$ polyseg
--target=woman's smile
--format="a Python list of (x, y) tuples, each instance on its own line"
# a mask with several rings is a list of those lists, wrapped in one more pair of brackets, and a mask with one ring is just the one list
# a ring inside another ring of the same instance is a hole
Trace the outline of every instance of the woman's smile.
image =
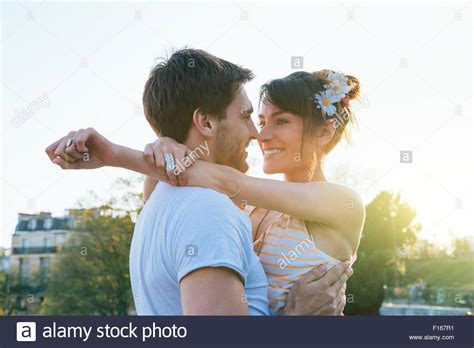
[(261, 151), (263, 151), (264, 158), (268, 158), (276, 156), (282, 154), (285, 150), (281, 148), (273, 148), (269, 149), (265, 149)]

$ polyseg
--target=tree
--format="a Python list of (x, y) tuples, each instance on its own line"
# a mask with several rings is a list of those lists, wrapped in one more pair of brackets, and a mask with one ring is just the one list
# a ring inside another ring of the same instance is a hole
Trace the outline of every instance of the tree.
[(58, 259), (54, 263), (48, 282), (46, 299), (43, 303), (41, 313), (49, 315), (127, 315), (133, 307), (128, 264), (130, 246), (134, 228), (134, 218), (139, 212), (141, 208), (141, 195), (129, 191), (133, 182), (122, 180), (118, 183), (128, 191), (119, 199), (112, 197), (98, 208), (81, 208), (73, 210), (73, 214), (78, 222), (77, 226), (68, 238), (66, 245), (58, 254)]
[(1, 272), (0, 273), (0, 315), (5, 315), (9, 312), (8, 307), (8, 299), (10, 283), (9, 275), (7, 273)]
[(416, 234), (420, 231), (421, 225), (412, 223), (417, 214), (408, 204), (401, 202), (400, 195), (396, 195), (389, 192), (383, 191), (366, 207), (366, 218), (358, 254), (358, 258), (353, 266), (354, 274), (348, 282), (347, 293), (347, 302), (345, 313), (349, 315), (377, 315), (384, 298), (384, 285), (392, 286), (397, 284), (397, 280), (403, 270), (405, 257), (409, 246), (416, 242)]
[(14, 315), (37, 314), (39, 309), (40, 298), (45, 289), (45, 284), (42, 280), (39, 274), (33, 274), (27, 279), (21, 279), (17, 273), (0, 273), (0, 315)]
[(472, 255), (473, 252), (472, 252), (470, 244), (467, 238), (456, 238), (453, 243), (454, 247), (453, 256), (457, 257), (461, 257), (465, 256)]

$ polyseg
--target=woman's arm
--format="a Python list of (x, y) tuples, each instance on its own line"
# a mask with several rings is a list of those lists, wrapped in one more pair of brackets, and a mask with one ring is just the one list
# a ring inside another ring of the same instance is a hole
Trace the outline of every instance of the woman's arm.
[[(365, 216), (364, 206), (358, 194), (350, 188), (345, 186), (326, 182), (296, 183), (257, 178), (248, 176), (230, 167), (215, 164), (202, 161), (198, 161), (185, 170), (188, 174), (188, 185), (211, 188), (231, 196), (237, 204), (244, 203), (281, 212), (313, 222), (324, 225), (346, 234), (351, 244), (357, 245)], [(175, 157), (181, 158), (184, 152), (174, 140), (166, 137), (146, 146), (145, 157), (150, 164), (155, 164), (158, 172), (164, 172), (163, 152), (175, 153)]]
[[(47, 147), (46, 152), (52, 162), (64, 169), (95, 169), (107, 166), (125, 168), (151, 177), (160, 181), (169, 182), (169, 178), (165, 171), (157, 171), (155, 163), (148, 162), (143, 151), (136, 150), (110, 142), (109, 140), (92, 128), (88, 128), (82, 130), (69, 132), (67, 136), (61, 138)], [(74, 138), (74, 142), (70, 141)]]
[[(252, 177), (244, 174), (233, 168), (203, 161), (197, 161), (187, 169), (188, 173), (188, 186), (195, 186), (211, 188), (238, 199), (244, 203), (285, 213), (306, 220), (326, 225), (351, 235), (361, 232), (365, 216), (365, 210), (362, 201), (357, 193), (348, 187), (328, 182), (300, 183), (286, 182)], [(170, 182), (167, 174), (158, 169), (153, 161), (147, 161), (143, 152), (112, 143), (92, 128), (76, 132), (72, 132), (67, 136), (50, 145), (46, 150), (52, 161), (64, 169), (90, 169), (105, 166), (120, 167), (138, 172), (161, 181)], [(75, 137), (75, 146), (65, 146), (71, 136)], [(84, 152), (91, 156), (84, 157)]]
[(332, 227), (338, 230), (353, 234), (361, 231), (365, 217), (365, 211), (363, 203), (359, 195), (351, 188), (338, 184), (327, 182), (300, 183), (279, 181), (270, 179), (257, 178), (246, 175), (230, 167), (209, 163), (204, 164), (199, 161), (188, 169), (188, 184), (192, 186), (202, 186), (214, 189), (237, 199), (244, 203), (285, 213), (298, 218)]

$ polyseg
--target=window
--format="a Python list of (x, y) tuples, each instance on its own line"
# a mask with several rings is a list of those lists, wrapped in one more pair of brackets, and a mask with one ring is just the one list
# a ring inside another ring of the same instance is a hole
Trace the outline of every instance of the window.
[(29, 244), (29, 241), (26, 239), (22, 239), (21, 242), (21, 248), (24, 249), (28, 248)]
[(43, 246), (46, 248), (50, 248), (52, 245), (51, 239), (49, 238), (44, 238), (44, 241)]
[(45, 273), (49, 270), (50, 260), (48, 257), (44, 257), (40, 258), (40, 271), (41, 273)]
[(30, 267), (29, 259), (27, 258), (20, 258), (19, 261), (19, 271), (20, 279), (24, 280), (24, 279), (28, 278), (29, 274), (29, 265)]
[(51, 229), (51, 228), (53, 224), (53, 219), (51, 218), (47, 218), (44, 223), (44, 229), (48, 230)]
[(28, 226), (30, 230), (35, 230), (37, 226), (37, 222), (36, 219), (31, 219), (29, 222)]

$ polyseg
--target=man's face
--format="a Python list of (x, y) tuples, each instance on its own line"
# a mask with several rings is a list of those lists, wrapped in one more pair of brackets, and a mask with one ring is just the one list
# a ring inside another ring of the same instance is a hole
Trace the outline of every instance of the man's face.
[(252, 120), (251, 115), (253, 111), (252, 105), (247, 96), (245, 89), (243, 87), (237, 92), (236, 96), (226, 110), (226, 118), (219, 122), (216, 139), (215, 156), (214, 156), (216, 163), (230, 166), (243, 172), (247, 171), (249, 167), (246, 161), (248, 154), (246, 150), (250, 140), (258, 138), (258, 133)]

